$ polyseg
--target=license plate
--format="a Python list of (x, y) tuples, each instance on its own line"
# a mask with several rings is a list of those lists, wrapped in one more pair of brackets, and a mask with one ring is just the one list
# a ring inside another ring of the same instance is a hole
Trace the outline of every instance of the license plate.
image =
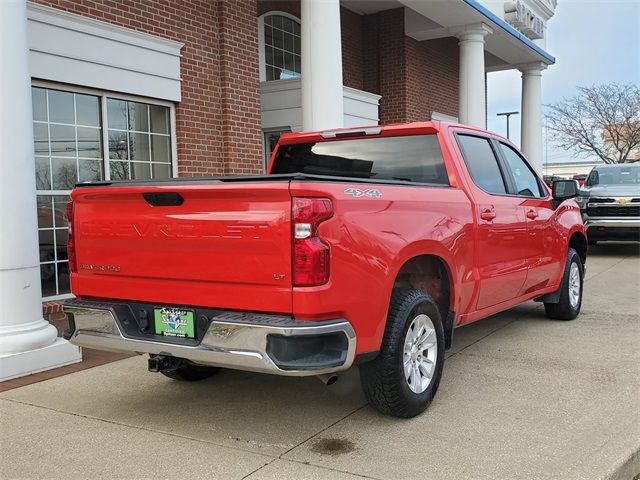
[(155, 334), (171, 337), (190, 338), (195, 338), (194, 311), (174, 308), (155, 308), (154, 312)]

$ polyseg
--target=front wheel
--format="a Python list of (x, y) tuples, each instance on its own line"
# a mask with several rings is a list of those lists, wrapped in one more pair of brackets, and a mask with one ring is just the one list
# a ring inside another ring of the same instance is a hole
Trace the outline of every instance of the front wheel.
[(547, 316), (554, 319), (567, 320), (572, 320), (576, 318), (580, 312), (582, 300), (584, 268), (582, 260), (577, 252), (573, 248), (569, 248), (562, 282), (560, 286), (559, 302), (555, 303), (545, 303), (544, 305)]
[(439, 311), (433, 299), (422, 290), (413, 289), (393, 293), (380, 353), (375, 359), (360, 366), (361, 383), (367, 401), (380, 412), (388, 415), (405, 418), (413, 417), (424, 411), (434, 398), (441, 378), (444, 360), (444, 333)]

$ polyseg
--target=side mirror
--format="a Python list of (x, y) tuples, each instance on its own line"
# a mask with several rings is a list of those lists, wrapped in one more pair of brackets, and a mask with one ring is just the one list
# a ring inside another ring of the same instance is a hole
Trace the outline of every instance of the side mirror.
[(552, 194), (554, 202), (556, 206), (566, 199), (573, 198), (579, 195), (579, 185), (578, 181), (574, 180), (558, 180), (553, 182), (552, 189)]
[(578, 181), (574, 180), (558, 180), (553, 182), (552, 189), (553, 198), (559, 200), (563, 200), (575, 197), (579, 195), (579, 185)]

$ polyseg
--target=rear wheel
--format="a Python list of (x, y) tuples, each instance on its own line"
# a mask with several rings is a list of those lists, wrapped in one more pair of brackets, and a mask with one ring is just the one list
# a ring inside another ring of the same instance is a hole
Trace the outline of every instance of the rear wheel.
[(578, 253), (573, 248), (569, 248), (565, 268), (564, 274), (560, 289), (559, 301), (556, 303), (544, 303), (547, 316), (554, 319), (567, 320), (572, 320), (576, 318), (580, 312), (582, 300), (584, 267), (581, 259)]
[(189, 381), (197, 381), (205, 379), (217, 374), (221, 369), (217, 367), (211, 367), (196, 365), (186, 365), (173, 370), (161, 371), (162, 374), (174, 380)]
[(367, 400), (372, 406), (382, 413), (397, 417), (410, 418), (424, 411), (434, 398), (441, 378), (444, 360), (444, 333), (439, 311), (433, 299), (423, 291), (414, 289), (393, 293), (380, 353), (375, 359), (360, 366), (361, 383)]

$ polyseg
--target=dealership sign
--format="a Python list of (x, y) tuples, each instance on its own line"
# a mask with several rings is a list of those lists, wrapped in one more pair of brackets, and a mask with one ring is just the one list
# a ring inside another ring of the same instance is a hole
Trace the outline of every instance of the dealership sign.
[(541, 39), (544, 37), (545, 23), (542, 19), (528, 8), (522, 0), (505, 2), (504, 6), (505, 12), (505, 20), (530, 39)]

